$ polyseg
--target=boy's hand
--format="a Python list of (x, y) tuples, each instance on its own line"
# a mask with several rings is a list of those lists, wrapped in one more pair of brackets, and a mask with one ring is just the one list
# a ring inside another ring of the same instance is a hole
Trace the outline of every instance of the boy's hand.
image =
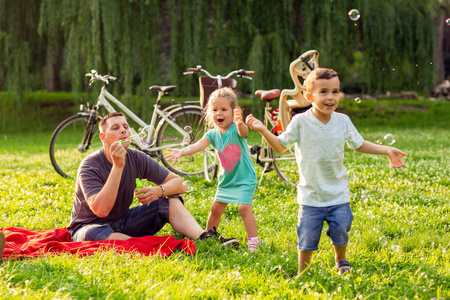
[(182, 150), (176, 149), (172, 149), (168, 148), (170, 149), (166, 149), (171, 152), (171, 153), (163, 157), (169, 161), (172, 160), (174, 160), (172, 164), (174, 165), (177, 161), (180, 163), (182, 155)]
[(252, 114), (251, 114), (246, 117), (246, 122), (247, 126), (253, 130), (259, 131), (259, 132), (263, 130), (265, 127), (263, 123), (259, 120), (255, 118)]
[(405, 165), (401, 158), (402, 156), (406, 156), (407, 154), (396, 148), (392, 148), (388, 150), (386, 156), (387, 154), (388, 159), (390, 162), (391, 167), (395, 168), (399, 168)]

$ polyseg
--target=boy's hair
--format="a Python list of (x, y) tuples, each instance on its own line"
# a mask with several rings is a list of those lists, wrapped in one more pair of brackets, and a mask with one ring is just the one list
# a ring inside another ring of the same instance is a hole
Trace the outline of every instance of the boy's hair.
[(330, 79), (334, 77), (338, 77), (338, 73), (335, 71), (331, 69), (325, 68), (317, 68), (315, 69), (309, 73), (305, 81), (306, 89), (307, 92), (311, 92), (313, 85), (314, 82), (319, 79)]
[(124, 114), (121, 112), (113, 112), (106, 115), (100, 120), (99, 125), (100, 132), (104, 132), (106, 129), (106, 123), (108, 119), (114, 117), (121, 116), (126, 118)]
[(206, 114), (205, 119), (205, 120), (208, 126), (213, 127), (214, 123), (212, 113), (212, 102), (216, 99), (222, 97), (228, 99), (231, 107), (233, 109), (238, 108), (237, 99), (237, 93), (231, 88), (227, 87), (223, 87), (214, 91), (209, 97), (206, 107), (205, 113)]

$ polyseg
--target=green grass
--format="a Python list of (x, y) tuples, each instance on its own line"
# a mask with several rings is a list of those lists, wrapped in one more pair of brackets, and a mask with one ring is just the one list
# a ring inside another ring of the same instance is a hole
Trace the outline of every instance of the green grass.
[[(236, 206), (229, 206), (223, 216), (219, 231), (225, 235), (238, 237), (243, 245), (239, 249), (223, 248), (212, 240), (197, 244), (197, 255), (192, 256), (176, 253), (167, 258), (121, 255), (109, 252), (81, 258), (65, 255), (42, 258), (7, 261), (0, 266), (0, 299), (179, 299), (202, 298), (216, 299), (231, 298), (300, 299), (450, 299), (450, 205), (449, 201), (450, 167), (449, 103), (430, 105), (430, 109), (399, 115), (397, 119), (357, 117), (353, 119), (361, 134), (369, 141), (381, 140), (386, 133), (393, 133), (397, 142), (393, 145), (407, 152), (406, 168), (390, 169), (386, 157), (362, 154), (346, 149), (345, 166), (351, 171), (350, 186), (352, 195), (351, 204), (355, 218), (352, 227), (348, 249), (348, 259), (354, 266), (355, 272), (349, 276), (339, 277), (334, 266), (334, 258), (329, 238), (323, 233), (319, 248), (315, 253), (311, 266), (301, 278), (297, 277), (296, 227), (297, 205), (295, 201), (295, 190), (279, 181), (274, 172), (267, 173), (256, 192), (253, 208), (263, 246), (256, 254), (246, 251), (246, 234)], [(15, 226), (37, 229), (59, 228), (68, 225), (72, 206), (74, 181), (61, 178), (51, 167), (47, 152), (51, 132), (0, 136), (0, 228)], [(205, 226), (215, 189), (214, 183), (207, 183), (200, 177), (190, 177), (195, 189), (185, 197), (186, 205), (201, 225)], [(167, 225), (161, 233), (182, 238)], [(249, 140), (256, 141), (259, 137), (252, 135)], [(257, 165), (258, 176), (262, 169)]]

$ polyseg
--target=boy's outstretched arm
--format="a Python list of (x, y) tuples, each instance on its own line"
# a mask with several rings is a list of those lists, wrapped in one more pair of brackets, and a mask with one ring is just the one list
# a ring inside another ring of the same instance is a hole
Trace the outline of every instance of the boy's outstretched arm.
[(406, 156), (407, 154), (400, 150), (396, 148), (387, 146), (378, 145), (368, 141), (364, 141), (362, 146), (360, 148), (356, 149), (355, 150), (355, 151), (363, 153), (374, 154), (386, 155), (387, 156), (390, 163), (391, 167), (397, 168), (401, 167), (405, 165), (402, 160), (401, 156)]
[(259, 132), (273, 149), (277, 152), (279, 153), (283, 153), (287, 151), (287, 148), (282, 145), (279, 138), (267, 129), (261, 121), (257, 119), (251, 114), (246, 117), (246, 122), (247, 126), (251, 129)]
[(171, 152), (171, 153), (163, 157), (169, 161), (174, 160), (172, 164), (176, 164), (176, 161), (180, 162), (182, 156), (190, 155), (201, 151), (205, 150), (210, 144), (209, 140), (205, 137), (204, 137), (194, 144), (187, 147), (183, 149), (174, 149), (168, 148), (167, 150)]

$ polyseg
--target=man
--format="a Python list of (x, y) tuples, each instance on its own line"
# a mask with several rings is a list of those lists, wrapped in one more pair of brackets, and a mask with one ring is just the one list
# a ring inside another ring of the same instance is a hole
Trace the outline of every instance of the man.
[(4, 231), (0, 231), (0, 263), (4, 262), (3, 261), (3, 254), (5, 247), (6, 242), (4, 233), (2, 232)]
[[(79, 168), (76, 184), (75, 197), (70, 223), (67, 228), (72, 237), (72, 241), (93, 241), (113, 239), (124, 240), (134, 237), (156, 234), (166, 223), (170, 223), (175, 231), (189, 238), (202, 240), (214, 236), (219, 236), (215, 230), (204, 231), (183, 204), (183, 199), (178, 195), (186, 192), (182, 189), (183, 180), (177, 175), (170, 172), (144, 153), (128, 148), (130, 142), (126, 140), (130, 135), (130, 130), (125, 116), (118, 111), (105, 116), (99, 123), (100, 137), (103, 143), (103, 148), (93, 153), (84, 159)], [(135, 178), (146, 179), (158, 185), (145, 187), (136, 191)], [(219, 237), (222, 244), (239, 244), (237, 239), (227, 239)], [(130, 209), (135, 194), (138, 201), (143, 204)]]

